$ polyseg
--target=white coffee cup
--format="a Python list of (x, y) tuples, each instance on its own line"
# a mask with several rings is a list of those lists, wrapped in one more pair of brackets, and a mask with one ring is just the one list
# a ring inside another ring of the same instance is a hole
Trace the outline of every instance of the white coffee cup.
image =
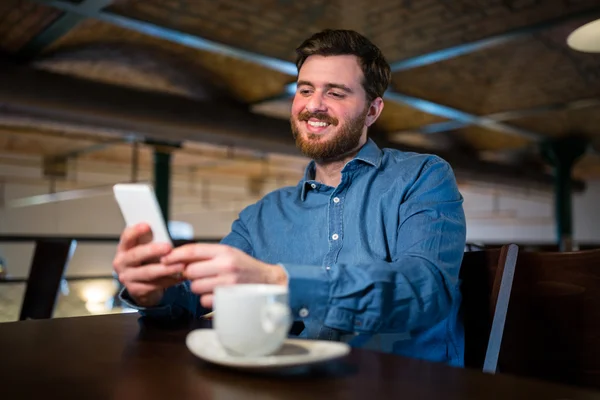
[(287, 336), (292, 323), (291, 312), (288, 304), (289, 300), (288, 287), (279, 285), (253, 284), (239, 284), (216, 287), (214, 293), (214, 308), (213, 327), (222, 346), (230, 355), (243, 356), (262, 356), (271, 354), (277, 351), (282, 345)]

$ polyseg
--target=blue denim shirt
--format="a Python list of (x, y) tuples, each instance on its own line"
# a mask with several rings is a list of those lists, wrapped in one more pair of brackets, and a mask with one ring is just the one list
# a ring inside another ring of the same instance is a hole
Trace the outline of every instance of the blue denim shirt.
[[(315, 170), (314, 161), (308, 165), (303, 179), (295, 186), (276, 190), (242, 211), (222, 243), (233, 246), (267, 263), (283, 265), (289, 277), (290, 306), (296, 319), (303, 321), (306, 329), (299, 335), (306, 338), (338, 340), (351, 337), (350, 343), (358, 347), (378, 335), (400, 339), (392, 341), (389, 351), (400, 355), (463, 366), (464, 334), (458, 315), (461, 298), (458, 277), (466, 239), (466, 228), (462, 197), (449, 164), (436, 156), (379, 148), (370, 138), (354, 159), (344, 166), (339, 187), (330, 187), (314, 180)], [(187, 282), (168, 289), (159, 307), (140, 310), (144, 313), (166, 314), (175, 317), (185, 312), (198, 316), (204, 312), (197, 296), (191, 293)]]

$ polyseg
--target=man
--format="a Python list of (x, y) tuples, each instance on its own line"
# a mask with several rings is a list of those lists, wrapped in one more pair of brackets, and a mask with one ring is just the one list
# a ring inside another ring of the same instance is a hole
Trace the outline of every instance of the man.
[(367, 136), (367, 130), (378, 118), (384, 107), (383, 95), (389, 84), (390, 67), (377, 47), (356, 32), (327, 30), (311, 36), (297, 50), (298, 81), (290, 118), (293, 135), (301, 152), (312, 160), (298, 185), (277, 190), (242, 211), (221, 244), (190, 244), (173, 249), (160, 244), (137, 244), (147, 242), (149, 227), (142, 225), (124, 230), (114, 263), (115, 269), (127, 290), (122, 297), (146, 315), (178, 317), (183, 314), (199, 316), (212, 306), (214, 288), (219, 285), (243, 283), (265, 283), (289, 286), (291, 312), (306, 326), (300, 336), (304, 338), (338, 340), (413, 357), (459, 365), (463, 364), (463, 332), (457, 316), (460, 299), (458, 276), (465, 243), (465, 221), (461, 197), (451, 167), (439, 157), (378, 148)]

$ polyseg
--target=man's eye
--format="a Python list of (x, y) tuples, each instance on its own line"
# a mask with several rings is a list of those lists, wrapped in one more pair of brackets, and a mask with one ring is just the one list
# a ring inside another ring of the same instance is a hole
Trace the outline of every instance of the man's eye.
[(330, 94), (332, 97), (339, 98), (343, 98), (344, 96), (343, 94), (336, 92), (330, 92)]

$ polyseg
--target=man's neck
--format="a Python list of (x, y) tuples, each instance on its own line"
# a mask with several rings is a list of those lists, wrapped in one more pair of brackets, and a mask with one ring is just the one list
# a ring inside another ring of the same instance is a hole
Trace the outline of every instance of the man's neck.
[(331, 187), (337, 187), (341, 181), (341, 172), (347, 162), (353, 159), (366, 142), (366, 139), (361, 141), (357, 148), (340, 159), (335, 161), (323, 162), (315, 162), (315, 180)]
[(316, 167), (315, 180), (329, 186), (333, 187), (337, 187), (341, 181), (341, 172), (344, 166), (351, 158), (343, 160), (325, 163), (316, 163), (315, 165)]

